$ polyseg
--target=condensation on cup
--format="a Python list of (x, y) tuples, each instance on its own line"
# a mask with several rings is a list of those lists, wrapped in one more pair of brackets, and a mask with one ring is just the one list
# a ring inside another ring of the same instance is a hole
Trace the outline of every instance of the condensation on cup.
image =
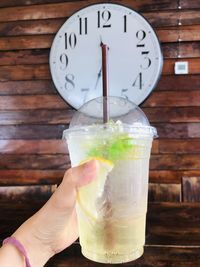
[(137, 106), (133, 103), (123, 98), (115, 97), (108, 97), (109, 121), (103, 124), (103, 96), (92, 100), (83, 105), (74, 115), (70, 124), (70, 127), (63, 132), (63, 137), (67, 142), (72, 166), (76, 166), (91, 159), (97, 159), (100, 167), (96, 178), (89, 184), (78, 189), (77, 194), (77, 211), (80, 242), (83, 255), (89, 259), (101, 263), (125, 263), (139, 258), (144, 252), (147, 203), (149, 171), (149, 160), (153, 138), (158, 136), (155, 128), (151, 126), (144, 112)]

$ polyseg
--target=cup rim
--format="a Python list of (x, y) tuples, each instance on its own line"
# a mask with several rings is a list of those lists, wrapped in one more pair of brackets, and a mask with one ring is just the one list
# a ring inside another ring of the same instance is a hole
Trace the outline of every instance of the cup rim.
[[(112, 127), (112, 129), (109, 125), (103, 124), (95, 124), (93, 125), (87, 125), (79, 126), (75, 126), (71, 128), (65, 129), (63, 132), (63, 139), (67, 139), (71, 134), (78, 136), (80, 135), (81, 136), (91, 134), (97, 135), (96, 134), (100, 135), (101, 133), (101, 131), (108, 130), (107, 133), (114, 133), (115, 131), (115, 127)], [(131, 125), (125, 124), (127, 125), (123, 125), (123, 130), (121, 131), (122, 133), (124, 132), (134, 136), (138, 138), (141, 136), (142, 137), (146, 137), (157, 138), (158, 136), (158, 134), (156, 128), (152, 126), (144, 125), (137, 126), (135, 125)]]

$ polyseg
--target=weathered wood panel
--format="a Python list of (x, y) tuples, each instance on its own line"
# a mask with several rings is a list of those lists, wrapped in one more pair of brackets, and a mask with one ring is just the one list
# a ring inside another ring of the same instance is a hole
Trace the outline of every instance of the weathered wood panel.
[[(80, 9), (86, 5), (85, 1), (81, 1), (79, 2), (75, 2), (61, 3), (41, 5), (37, 5), (18, 7), (14, 7), (4, 8), (0, 10), (0, 22), (10, 21), (25, 20), (29, 20), (57, 18), (65, 18), (71, 16), (76, 10)], [(123, 3), (131, 8), (138, 10), (147, 18), (154, 27), (171, 26), (178, 25), (178, 18), (181, 18), (182, 25), (200, 24), (199, 11), (194, 9), (195, 10), (187, 10), (167, 11), (163, 10), (162, 13), (153, 12), (149, 12), (150, 8), (147, 12), (138, 9), (137, 6), (137, 2), (127, 1), (123, 1)], [(93, 4), (91, 3), (97, 3), (102, 1), (96, 0), (91, 0), (87, 3)], [(12, 16), (14, 12), (15, 16)], [(146, 10), (148, 8), (146, 5)]]
[(154, 91), (151, 95), (144, 103), (142, 106), (145, 107), (182, 107), (195, 106), (199, 106), (200, 94), (200, 90), (195, 91), (195, 90), (191, 91), (165, 91)]
[(154, 123), (155, 122), (169, 122), (173, 123), (180, 122), (200, 122), (200, 111), (199, 106), (193, 107), (189, 107), (185, 106), (187, 107), (158, 107), (143, 108), (143, 110), (147, 116), (150, 121), (150, 122)]
[(29, 49), (34, 49), (49, 48), (51, 45), (54, 38), (54, 35), (40, 35), (36, 36), (26, 36), (4, 37), (0, 37), (0, 50), (4, 50)]
[(176, 12), (174, 11), (164, 11), (160, 12), (160, 16), (154, 12), (143, 13), (144, 17), (155, 27), (162, 27), (179, 25), (180, 22), (182, 26), (183, 25), (187, 25), (200, 24), (199, 10), (187, 10), (181, 11), (177, 10)]
[(181, 184), (158, 184), (150, 183), (149, 186), (149, 193), (148, 200), (152, 202), (181, 202)]
[(187, 42), (181, 43), (183, 42), (179, 42), (175, 43), (171, 43), (163, 44), (162, 46), (163, 54), (165, 58), (193, 58), (200, 57), (200, 42)]
[(50, 77), (50, 72), (48, 64), (37, 64), (37, 66), (33, 65), (27, 65), (7, 66), (0, 66), (0, 81), (20, 80), (43, 79), (49, 79)]
[[(12, 169), (7, 170), (3, 169), (5, 170), (0, 170), (0, 185), (28, 185), (51, 184), (55, 184), (60, 183), (63, 177), (65, 170), (50, 170), (52, 169), (46, 170), (31, 170), (27, 169), (23, 170), (24, 169), (10, 170)], [(183, 177), (200, 177), (200, 170), (150, 170), (150, 182), (153, 183), (176, 184), (180, 184)]]
[[(64, 1), (62, 0), (1, 0), (0, 5), (0, 7), (11, 7), (20, 6), (33, 5), (49, 3), (59, 3)], [(70, 2), (71, 0), (65, 0), (65, 2), (69, 1)], [(80, 0), (72, 0), (74, 1), (82, 1)], [(81, 0), (83, 1), (85, 0)]]
[(0, 37), (11, 36), (15, 36), (34, 35), (51, 34), (55, 34), (66, 20), (66, 18), (56, 19), (36, 20), (17, 21), (5, 22), (1, 22), (0, 25)]
[[(136, 0), (134, 3), (134, 7), (138, 9), (147, 10), (151, 10), (170, 9), (176, 9), (178, 6), (176, 1), (175, 0), (171, 1), (157, 2), (157, 0), (142, 0), (138, 1)], [(30, 1), (24, 0), (1, 0), (0, 7), (22, 6), (27, 5), (32, 5), (50, 3), (55, 3), (64, 2), (61, 0), (28, 0)], [(131, 4), (131, 1), (129, 0), (120, 0), (115, 2), (126, 5)], [(187, 1), (190, 1), (188, 0), (184, 0), (184, 5), (188, 6), (187, 5)], [(94, 1), (84, 1), (87, 4), (92, 2)], [(77, 2), (81, 2), (81, 0), (74, 0), (74, 2), (77, 1)], [(69, 2), (72, 0), (65, 0), (65, 2)], [(98, 0), (93, 2), (95, 3), (96, 3), (100, 2)], [(108, 0), (107, 2), (111, 2), (113, 1)], [(199, 7), (197, 6), (199, 5), (194, 5), (194, 9), (196, 6)]]
[[(0, 201), (4, 200), (9, 201), (13, 201), (13, 200), (22, 202), (23, 201), (27, 201), (34, 200), (35, 197), (37, 197), (37, 200), (49, 200), (48, 199), (56, 189), (57, 185), (30, 185), (28, 186), (6, 186), (0, 187)], [(181, 198), (181, 184), (156, 184), (150, 183), (149, 186), (149, 196), (148, 201), (152, 202), (164, 202), (168, 201), (173, 202), (180, 202)], [(189, 182), (191, 182), (190, 179)]]
[[(17, 95), (15, 96), (1, 96), (0, 101), (0, 111), (11, 110), (21, 110), (42, 109), (69, 109), (69, 113), (70, 111), (69, 105), (58, 95), (32, 95), (26, 96), (28, 95), (22, 96)], [(191, 115), (196, 113), (198, 116), (200, 96), (200, 91), (170, 92), (166, 91), (158, 92), (155, 91), (145, 102), (142, 106), (143, 107), (185, 107), (190, 106), (195, 108)], [(178, 113), (178, 108), (177, 111)], [(187, 108), (186, 111), (187, 113)], [(3, 112), (2, 115), (3, 117)]]
[[(102, 2), (99, 0), (91, 0), (87, 2), (82, 1), (63, 3), (50, 4), (42, 5), (35, 5), (29, 6), (15, 7), (3, 8), (0, 12), (0, 21), (7, 21), (28, 20), (38, 19), (61, 18), (68, 17), (76, 11), (89, 4)], [(162, 19), (161, 24), (166, 23), (163, 25), (168, 25), (169, 21), (173, 22), (173, 26), (177, 24), (176, 16), (173, 16), (173, 12), (167, 11), (163, 11)], [(143, 9), (136, 5), (140, 3), (139, 1), (135, 2), (124, 0), (123, 4), (141, 12)], [(190, 11), (188, 15), (188, 11), (181, 11), (181, 13), (188, 18), (188, 17), (193, 20), (198, 21), (197, 11)], [(157, 18), (154, 13), (150, 14), (147, 12), (147, 17), (152, 23), (158, 24)], [(152, 5), (152, 3), (146, 0), (144, 5), (146, 10), (150, 8), (147, 8)], [(116, 1), (116, 3), (120, 3), (122, 1)], [(167, 17), (171, 19), (166, 20)], [(147, 7), (147, 1), (149, 5)], [(178, 5), (175, 3), (176, 7)], [(15, 13), (15, 16), (12, 14)], [(143, 13), (144, 16), (146, 13)], [(186, 16), (185, 13), (183, 13), (186, 12)]]
[(187, 26), (179, 26), (178, 31), (179, 40), (182, 41), (199, 41), (200, 35), (199, 28), (200, 30), (200, 25), (191, 25)]
[[(51, 103), (47, 104), (44, 104), (44, 109), (39, 109), (42, 107), (37, 104), (35, 105), (30, 105), (30, 111), (27, 106), (23, 103), (15, 107), (11, 105), (6, 106), (5, 109), (1, 108), (0, 125), (26, 124), (69, 124), (73, 115), (75, 110), (68, 108), (62, 106), (66, 104), (58, 105), (56, 101), (56, 106), (51, 109), (46, 109), (49, 105), (51, 108)], [(143, 110), (149, 119), (151, 123), (164, 122), (178, 123), (181, 122), (200, 122), (200, 107), (180, 107), (182, 108), (174, 107), (162, 107), (158, 108), (154, 107), (152, 108), (143, 108)], [(44, 99), (48, 99), (48, 97), (43, 97)], [(40, 99), (40, 97), (37, 98)]]
[(200, 138), (200, 124), (198, 123), (159, 123), (154, 123), (154, 126), (157, 128), (158, 132), (160, 138), (168, 138), (166, 139), (175, 138)]
[[(36, 140), (43, 139), (61, 139), (63, 130), (69, 126), (64, 124), (53, 125), (49, 124), (39, 125), (35, 124), (31, 125), (6, 125), (0, 126), (0, 139), (6, 140), (13, 139), (38, 139)], [(173, 138), (200, 138), (200, 123), (152, 123), (157, 128), (158, 132), (159, 138), (164, 138), (168, 139)]]
[(3, 216), (0, 217), (0, 221), (1, 235), (0, 239), (2, 240), (8, 236), (10, 236), (22, 223), (36, 212), (41, 208), (45, 201), (37, 200), (36, 196), (35, 199), (24, 201), (17, 201), (3, 200), (3, 198), (0, 202), (0, 209)]
[(194, 75), (168, 75), (162, 76), (158, 83), (158, 84), (156, 87), (157, 90), (166, 91), (186, 91), (199, 90), (200, 86), (200, 75), (198, 74)]
[(147, 220), (148, 221), (147, 228), (147, 244), (156, 245), (179, 245), (183, 247), (186, 246), (199, 246), (200, 239), (199, 238), (199, 230), (200, 220), (199, 205), (198, 203), (191, 205), (192, 204), (166, 203), (159, 204), (154, 203), (149, 205)]
[(18, 125), (0, 126), (0, 139), (4, 140), (15, 139), (38, 139), (36, 140), (45, 139), (61, 139), (62, 137), (63, 130), (67, 128), (69, 126), (65, 125), (51, 125), (45, 124), (47, 125)]
[(28, 170), (30, 169), (22, 170), (12, 170), (8, 169), (10, 170), (0, 170), (0, 185), (6, 186), (31, 185), (52, 184), (56, 184), (60, 183), (64, 175), (65, 171), (66, 170), (57, 170), (59, 169), (53, 170)]
[(40, 170), (47, 170), (52, 169), (59, 170), (61, 169), (66, 170), (69, 166), (69, 159), (68, 155), (64, 155), (60, 154), (54, 155), (49, 154), (45, 155), (41, 155), (39, 154), (35, 155), (29, 154), (29, 156), (25, 155), (4, 155), (0, 154), (0, 169), (6, 170), (7, 169), (11, 170), (24, 169), (35, 170), (33, 169)]
[[(34, 104), (33, 109), (28, 109), (28, 106), (26, 109), (22, 110), (18, 110), (6, 111), (2, 110), (1, 112), (0, 121), (0, 125), (9, 125), (18, 124), (16, 125), (23, 124), (57, 124), (55, 125), (62, 124), (69, 124), (74, 113), (74, 110), (68, 109), (63, 109), (61, 105), (61, 109), (37, 109)], [(26, 112), (23, 110), (27, 110)]]
[(154, 139), (152, 144), (151, 153), (154, 154), (158, 154), (159, 152), (159, 143), (158, 139)]
[(30, 185), (28, 186), (19, 186), (15, 187), (11, 186), (7, 187), (6, 186), (2, 187), (0, 187), (0, 201), (4, 200), (11, 201), (19, 201), (21, 202), (29, 200), (34, 200), (37, 196), (37, 200), (40, 201), (47, 201), (52, 194), (55, 190), (56, 189), (56, 185), (36, 185), (32, 186)]
[(155, 183), (163, 183), (170, 184), (174, 183), (177, 184), (181, 183), (182, 179), (182, 177), (200, 177), (200, 170), (150, 170), (150, 182)]
[(35, 64), (35, 65), (49, 62), (49, 50), (45, 49), (41, 50), (28, 50), (12, 51), (0, 52), (0, 66), (7, 65), (16, 65), (31, 64)]
[(200, 177), (183, 177), (182, 181), (183, 193), (183, 201), (186, 202), (200, 202), (200, 193), (199, 195), (200, 189)]
[(42, 95), (22, 96), (16, 95), (18, 96), (1, 96), (0, 101), (0, 110), (4, 111), (5, 110), (22, 110), (41, 109), (65, 109), (65, 110), (70, 107), (69, 106), (59, 95)]
[[(184, 61), (188, 61), (189, 74), (199, 74), (200, 59), (198, 58), (185, 58), (184, 57)], [(164, 62), (163, 71), (162, 73), (163, 75), (174, 74), (174, 68), (175, 62), (182, 61), (183, 61), (183, 59), (166, 59)]]
[[(189, 42), (185, 43), (180, 43), (172, 48), (172, 50), (178, 50), (178, 57), (181, 58), (191, 58), (200, 57), (200, 42)], [(169, 53), (169, 57), (174, 57), (172, 56), (174, 55)]]
[(56, 90), (54, 85), (52, 81), (50, 80), (28, 80), (26, 81), (16, 81), (0, 82), (0, 96), (5, 95), (25, 95), (48, 94), (57, 94), (57, 90)]
[(165, 27), (159, 28), (159, 27), (155, 29), (159, 38), (160, 41), (163, 42), (177, 42), (182, 41), (180, 42), (187, 41), (199, 41), (200, 39), (200, 25), (188, 25), (190, 26), (185, 25), (183, 26), (175, 26)]
[[(34, 155), (41, 154), (67, 154), (68, 152), (68, 148), (66, 142), (63, 140), (0, 140), (0, 152), (3, 154), (15, 154), (17, 158), (17, 154), (36, 154)], [(154, 149), (156, 149), (156, 153), (158, 151), (158, 147)]]
[[(82, 2), (57, 3), (53, 4), (37, 5), (28, 6), (16, 7), (12, 7), (0, 9), (0, 22), (10, 21), (31, 20), (45, 19), (56, 18), (65, 18), (69, 16), (75, 12), (76, 10), (81, 8), (85, 6), (85, 5), (82, 0)], [(15, 14), (15, 16), (12, 15)]]
[(159, 153), (178, 154), (182, 154), (200, 153), (200, 139), (161, 139), (158, 143), (158, 147)]
[(160, 155), (153, 155), (151, 156), (150, 165), (150, 169), (153, 170), (196, 170), (200, 170), (200, 162), (199, 157), (200, 159), (200, 154), (164, 154)]
[(185, 8), (188, 9), (186, 8), (191, 9), (196, 8), (200, 8), (200, 4), (198, 0), (181, 0), (179, 2), (179, 6), (183, 9)]
[[(9, 170), (16, 169), (34, 169), (38, 170), (39, 169), (43, 170), (54, 169), (64, 169), (68, 168), (69, 164), (69, 159), (68, 155), (60, 154), (35, 154), (29, 154), (29, 156), (22, 154), (3, 154), (5, 155), (0, 154), (0, 169), (11, 169)], [(200, 170), (200, 164), (199, 157), (200, 159), (200, 154), (178, 154), (174, 155), (170, 154), (164, 154), (160, 155), (152, 155), (150, 162), (150, 170)]]
[[(0, 178), (1, 176), (0, 183), (2, 185), (25, 185), (36, 184), (34, 185), (43, 184), (55, 184), (60, 182), (64, 174), (64, 170), (22, 170), (24, 169), (16, 170), (12, 170), (8, 169), (10, 170), (0, 170)], [(185, 175), (191, 176), (200, 175), (200, 171), (187, 171), (187, 173), (182, 171), (166, 171), (162, 170), (158, 171), (150, 171), (150, 182), (157, 183), (181, 183), (182, 176)]]

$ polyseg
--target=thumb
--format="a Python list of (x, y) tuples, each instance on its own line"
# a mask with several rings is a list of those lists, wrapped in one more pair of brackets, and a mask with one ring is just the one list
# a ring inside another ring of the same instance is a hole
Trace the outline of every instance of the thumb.
[(65, 175), (63, 180), (64, 184), (66, 182), (70, 183), (69, 182), (77, 188), (85, 185), (89, 183), (96, 177), (99, 165), (97, 160), (90, 160), (76, 167), (74, 167), (68, 170)]
[(71, 168), (67, 170), (62, 181), (62, 182), (55, 192), (52, 197), (52, 201), (54, 202), (54, 206), (56, 206), (56, 208), (67, 209), (74, 208), (76, 200), (76, 192), (77, 188), (85, 185), (89, 183), (96, 177), (98, 169), (98, 161), (94, 160), (91, 160), (87, 162), (76, 167)]

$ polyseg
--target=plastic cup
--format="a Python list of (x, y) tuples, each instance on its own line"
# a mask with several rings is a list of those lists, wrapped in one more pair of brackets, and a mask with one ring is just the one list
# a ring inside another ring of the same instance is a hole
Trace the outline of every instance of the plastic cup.
[(78, 190), (77, 199), (77, 211), (79, 231), (82, 254), (89, 259), (101, 263), (125, 263), (139, 258), (143, 253), (143, 249), (145, 242), (145, 234), (148, 188), (149, 166), (150, 153), (153, 139), (157, 133), (155, 128), (150, 126), (147, 118), (140, 108), (131, 102), (122, 98), (114, 97), (109, 97), (108, 101), (110, 113), (110, 119), (108, 123), (103, 124), (103, 98), (99, 98), (92, 100), (87, 103), (76, 113), (71, 122), (70, 128), (64, 131), (63, 136), (67, 141), (72, 166), (77, 166), (82, 162), (95, 157), (100, 163), (100, 170), (95, 180), (90, 184), (83, 187)]

